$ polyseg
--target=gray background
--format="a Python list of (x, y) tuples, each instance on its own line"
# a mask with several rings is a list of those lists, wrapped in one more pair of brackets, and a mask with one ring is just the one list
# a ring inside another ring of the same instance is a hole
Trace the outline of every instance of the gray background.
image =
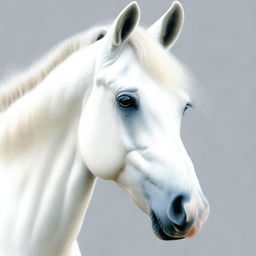
[[(256, 90), (255, 85), (255, 50), (256, 0), (217, 0), (213, 1), (199, 0), (183, 0), (186, 16), (186, 20), (183, 32), (178, 42), (172, 50), (195, 74), (198, 81), (196, 91), (198, 102), (195, 109), (187, 113), (183, 121), (182, 134), (185, 145), (195, 165), (200, 182), (211, 206), (211, 213), (201, 232), (195, 238), (178, 241), (163, 242), (157, 239), (152, 233), (149, 219), (137, 209), (113, 182), (99, 181), (93, 197), (79, 238), (80, 246), (84, 255), (97, 256), (131, 256), (152, 255), (165, 256), (169, 255), (236, 256), (240, 255), (253, 256), (256, 250), (255, 225), (255, 180), (256, 176), (255, 151), (256, 142), (255, 135), (256, 126), (255, 111)], [(3, 77), (14, 71), (30, 64), (58, 42), (94, 24), (116, 16), (130, 0), (86, 0), (45, 0), (41, 1), (31, 0), (0, 0), (0, 75)], [(144, 24), (151, 24), (169, 7), (172, 1), (139, 0)]]

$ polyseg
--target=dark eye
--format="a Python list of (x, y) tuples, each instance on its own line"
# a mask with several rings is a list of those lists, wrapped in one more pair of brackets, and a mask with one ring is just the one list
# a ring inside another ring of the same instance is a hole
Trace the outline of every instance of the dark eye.
[(105, 33), (103, 32), (101, 33), (97, 36), (96, 41), (97, 41), (101, 39), (105, 36)]
[(187, 103), (184, 108), (183, 112), (183, 116), (188, 109), (193, 107), (193, 105), (191, 103)]
[(136, 108), (137, 106), (136, 99), (133, 97), (129, 95), (120, 95), (117, 99), (117, 100), (119, 104), (122, 108)]

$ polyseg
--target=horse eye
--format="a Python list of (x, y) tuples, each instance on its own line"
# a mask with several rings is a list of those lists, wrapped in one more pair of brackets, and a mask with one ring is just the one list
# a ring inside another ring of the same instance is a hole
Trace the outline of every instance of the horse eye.
[(183, 112), (183, 116), (188, 109), (193, 107), (193, 105), (191, 103), (187, 103), (184, 108)]
[(117, 100), (119, 104), (122, 108), (136, 108), (137, 106), (135, 98), (131, 97), (133, 96), (127, 95), (122, 95), (118, 97)]
[(97, 36), (96, 41), (97, 41), (101, 39), (105, 36), (105, 33), (103, 32), (101, 33)]

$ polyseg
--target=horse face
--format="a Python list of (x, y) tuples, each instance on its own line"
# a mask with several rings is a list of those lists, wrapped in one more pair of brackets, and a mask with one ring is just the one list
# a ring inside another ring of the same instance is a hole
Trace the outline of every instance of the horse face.
[[(193, 165), (184, 147), (180, 137), (180, 126), (183, 113), (189, 103), (188, 96), (183, 92), (160, 84), (139, 63), (133, 49), (128, 43), (124, 43), (130, 33), (132, 33), (136, 23), (136, 4), (131, 4), (120, 16), (111, 32), (107, 34), (102, 44), (107, 44), (112, 37), (110, 50), (103, 58), (99, 58), (93, 87), (89, 97), (83, 109), (79, 129), (79, 141), (82, 155), (87, 166), (94, 175), (101, 178), (115, 180), (142, 210), (151, 217), (154, 232), (159, 238), (167, 240), (178, 239), (192, 236), (198, 231), (208, 215), (208, 203), (203, 195), (195, 173)], [(116, 24), (127, 24), (123, 19), (129, 17), (129, 26), (122, 34), (122, 27)], [(134, 17), (133, 23), (130, 17)], [(122, 38), (124, 34), (126, 38)]]

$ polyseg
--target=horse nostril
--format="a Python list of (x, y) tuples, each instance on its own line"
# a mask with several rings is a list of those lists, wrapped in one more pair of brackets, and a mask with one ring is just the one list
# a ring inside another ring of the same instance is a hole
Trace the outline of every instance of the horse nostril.
[(180, 230), (185, 228), (183, 227), (186, 222), (186, 212), (184, 207), (184, 203), (185, 203), (187, 197), (182, 195), (178, 195), (171, 201), (168, 209), (167, 212), (168, 217), (171, 221), (174, 226)]
[(179, 215), (183, 213), (183, 196), (178, 196), (174, 199), (173, 203), (172, 208), (173, 206), (173, 211), (175, 215)]

